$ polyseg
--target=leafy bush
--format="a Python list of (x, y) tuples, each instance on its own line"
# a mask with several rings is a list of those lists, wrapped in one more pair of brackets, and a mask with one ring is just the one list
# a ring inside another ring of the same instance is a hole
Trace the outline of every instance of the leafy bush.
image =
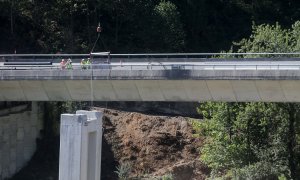
[(121, 164), (117, 167), (117, 171), (114, 172), (117, 173), (119, 180), (128, 180), (129, 178), (130, 173), (132, 169), (132, 165), (130, 162), (126, 162)]
[(282, 173), (278, 172), (278, 168), (272, 164), (268, 162), (263, 162), (258, 162), (254, 164), (248, 166), (242, 167), (244, 168), (232, 170), (232, 175), (234, 179), (238, 179), (242, 180), (243, 179), (250, 180), (254, 179), (261, 180), (270, 180), (277, 179), (281, 174)]
[(162, 180), (173, 180), (173, 175), (171, 174), (166, 174), (162, 176), (161, 179)]
[(193, 135), (195, 137), (199, 137), (201, 133), (202, 128), (202, 124), (200, 120), (196, 119), (190, 118), (188, 122), (189, 122), (189, 123), (192, 127), (194, 132)]

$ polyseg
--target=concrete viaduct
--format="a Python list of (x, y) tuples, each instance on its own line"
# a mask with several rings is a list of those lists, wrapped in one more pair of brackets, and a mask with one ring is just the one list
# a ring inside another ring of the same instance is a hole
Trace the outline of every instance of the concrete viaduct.
[[(300, 62), (298, 58), (277, 58), (273, 59), (267, 58), (241, 59), (231, 58), (223, 59), (191, 58), (180, 57), (166, 58), (132, 58), (112, 57), (110, 64), (104, 64), (102, 63), (94, 64), (92, 68), (83, 70), (78, 63), (80, 58), (73, 58), (74, 65), (72, 70), (60, 70), (57, 60), (51, 67), (19, 66), (8, 66), (2, 65), (0, 72), (0, 101), (117, 101), (213, 101), (236, 102), (300, 102)], [(103, 56), (97, 60), (103, 60)]]
[[(207, 58), (206, 56), (219, 55), (231, 56), (233, 54), (205, 54), (151, 54), (119, 55), (97, 54), (93, 56), (80, 54), (76, 55), (0, 55), (0, 101), (33, 101), (29, 104), (7, 109), (0, 109), (0, 140), (1, 144), (0, 151), (0, 179), (8, 178), (20, 170), (30, 160), (36, 149), (36, 140), (43, 125), (44, 109), (42, 103), (36, 101), (187, 101), (191, 102), (196, 101), (252, 102), (300, 102), (300, 59), (294, 58), (299, 54), (286, 54), (286, 56), (295, 56), (291, 58), (237, 58), (229, 57), (222, 59)], [(59, 63), (62, 58), (71, 58), (73, 62), (73, 69), (61, 69)], [(81, 59), (91, 57), (94, 64), (83, 70), (79, 63)], [(69, 144), (79, 147), (80, 141), (72, 133), (71, 137), (66, 138)], [(82, 121), (74, 120), (78, 124), (77, 128), (82, 127)], [(77, 116), (65, 115), (69, 120)], [(67, 172), (62, 164), (60, 172)], [(71, 147), (72, 152), (82, 152)], [(71, 154), (68, 150), (61, 149), (67, 154)], [(274, 54), (256, 54), (261, 55), (276, 55)], [(83, 132), (89, 132), (87, 127)], [(95, 148), (97, 143), (91, 143)], [(68, 172), (76, 173), (80, 171), (73, 171)], [(93, 160), (87, 162), (97, 162)], [(95, 171), (97, 166), (93, 166)]]

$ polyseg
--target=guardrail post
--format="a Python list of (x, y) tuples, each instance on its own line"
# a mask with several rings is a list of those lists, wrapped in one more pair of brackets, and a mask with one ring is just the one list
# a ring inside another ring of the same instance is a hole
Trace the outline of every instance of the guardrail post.
[(59, 171), (59, 180), (100, 180), (101, 171), (101, 157), (102, 135), (102, 113), (98, 112), (84, 111), (77, 111), (76, 114), (62, 114), (61, 117), (60, 140), (60, 148)]

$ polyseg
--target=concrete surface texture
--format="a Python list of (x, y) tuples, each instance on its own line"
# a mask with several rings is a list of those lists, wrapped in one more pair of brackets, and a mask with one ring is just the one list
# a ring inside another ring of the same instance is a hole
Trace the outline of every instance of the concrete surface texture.
[[(15, 107), (8, 110), (0, 110), (0, 175), (0, 179), (4, 179), (9, 178), (21, 169), (30, 160), (34, 153), (36, 149), (36, 138), (38, 138), (40, 130), (42, 129), (43, 123), (43, 113), (41, 107), (38, 107), (38, 104), (33, 102), (32, 105), (31, 111), (29, 111), (25, 108), (23, 111), (21, 107)], [(8, 113), (12, 111), (14, 113)]]
[(17, 71), (0, 71), (0, 101), (88, 101), (92, 100), (97, 101), (187, 101), (185, 102), (210, 101), (245, 102), (250, 101), (259, 102), (300, 102), (300, 70), (133, 70), (131, 71), (125, 70), (34, 70), (30, 71), (26, 70), (19, 70)]
[(102, 135), (102, 113), (98, 112), (88, 111), (83, 111), (81, 110), (76, 112), (76, 114), (62, 114), (61, 117), (60, 140), (60, 148), (59, 171), (59, 180), (99, 180), (101, 173), (101, 157)]

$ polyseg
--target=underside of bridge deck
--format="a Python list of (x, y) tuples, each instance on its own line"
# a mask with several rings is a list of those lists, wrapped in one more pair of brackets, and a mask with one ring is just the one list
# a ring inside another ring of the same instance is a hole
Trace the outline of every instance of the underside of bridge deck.
[(249, 101), (276, 102), (300, 102), (300, 81), (296, 80), (92, 80), (42, 80), (17, 80), (13, 81), (0, 81), (0, 101), (91, 101), (89, 100), (98, 101), (214, 101), (245, 102)]
[(78, 71), (44, 70), (30, 71), (2, 71), (0, 74), (0, 101), (103, 101), (216, 101), (239, 102), (246, 102), (250, 101), (259, 102), (300, 102), (300, 71), (278, 70), (263, 70), (259, 71), (255, 70), (227, 70), (207, 71), (201, 70), (189, 71), (185, 70), (171, 71), (165, 71), (161, 70), (157, 71), (149, 70), (129, 71), (95, 70)]

